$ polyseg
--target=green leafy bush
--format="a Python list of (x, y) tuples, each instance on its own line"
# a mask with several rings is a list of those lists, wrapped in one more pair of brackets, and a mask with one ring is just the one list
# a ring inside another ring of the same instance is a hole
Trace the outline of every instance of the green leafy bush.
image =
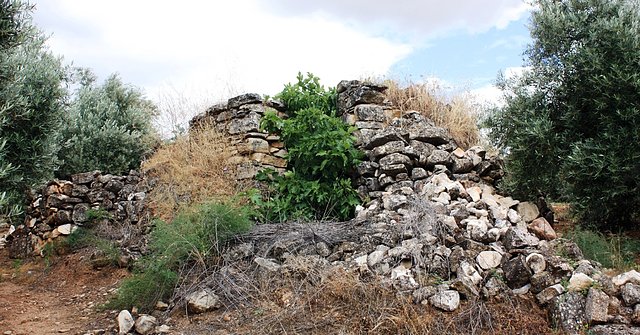
[(20, 1), (1, 1), (0, 6), (0, 189), (0, 213), (9, 217), (20, 214), (26, 191), (33, 186), (51, 178), (57, 165), (56, 155), (59, 149), (58, 131), (62, 124), (64, 113), (64, 99), (67, 93), (65, 88), (66, 72), (59, 58), (52, 55), (45, 45), (46, 39), (42, 33), (33, 26), (30, 14), (32, 6)]
[(170, 223), (158, 221), (151, 234), (149, 245), (149, 254), (142, 259), (138, 270), (133, 276), (125, 280), (118, 291), (118, 295), (106, 306), (110, 308), (119, 309), (130, 308), (135, 305), (143, 311), (150, 311), (158, 300), (170, 298), (176, 284), (181, 270), (188, 265), (205, 267), (214, 257), (218, 255), (224, 243), (237, 234), (248, 231), (252, 226), (250, 211), (246, 208), (222, 203), (211, 202), (198, 205), (184, 210)]
[(563, 198), (570, 201), (582, 221), (607, 228), (630, 225), (640, 220), (640, 131), (640, 65), (640, 4), (636, 1), (615, 0), (611, 1), (583, 0), (564, 1), (536, 0), (532, 17), (531, 32), (533, 40), (527, 51), (528, 69), (523, 76), (513, 79), (502, 79), (498, 82), (505, 91), (506, 105), (496, 110), (488, 122), (497, 144), (507, 152), (507, 187), (520, 197), (533, 198), (540, 192), (557, 199)]
[(284, 142), (288, 152), (287, 158), (289, 171), (283, 175), (268, 172), (260, 174), (259, 179), (270, 182), (272, 194), (270, 198), (260, 202), (265, 221), (283, 221), (296, 218), (336, 218), (345, 220), (353, 216), (354, 207), (361, 202), (349, 176), (363, 154), (355, 147), (355, 137), (351, 134), (354, 130), (335, 116), (335, 89), (325, 90), (319, 83), (318, 78), (308, 73), (308, 79), (299, 75), (297, 84), (288, 84), (277, 97), (286, 103), (288, 118), (284, 119), (279, 117), (273, 112), (267, 112), (262, 120), (262, 127), (269, 132), (278, 134)]
[(72, 174), (98, 169), (106, 173), (121, 174), (131, 169), (137, 169), (145, 155), (150, 153), (157, 139), (152, 126), (152, 119), (156, 109), (152, 102), (146, 99), (140, 91), (123, 83), (117, 75), (112, 75), (101, 85), (95, 84), (95, 77), (87, 69), (80, 73), (80, 86), (69, 108), (68, 125), (62, 132), (65, 147), (59, 154), (62, 165), (57, 173), (59, 177), (66, 177)]

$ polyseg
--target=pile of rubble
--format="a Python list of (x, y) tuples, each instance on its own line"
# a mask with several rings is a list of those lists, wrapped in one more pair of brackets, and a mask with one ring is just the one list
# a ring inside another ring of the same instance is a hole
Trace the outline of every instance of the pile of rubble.
[(100, 219), (116, 222), (120, 226), (129, 226), (148, 221), (148, 215), (145, 204), (146, 193), (151, 188), (137, 171), (130, 171), (129, 175), (117, 176), (108, 174), (104, 175), (97, 171), (71, 175), (71, 181), (61, 180), (52, 180), (34, 194), (30, 206), (25, 209), (26, 216), (24, 224), (12, 229), (7, 237), (11, 257), (22, 258), (32, 255), (42, 255), (46, 245), (53, 242), (57, 237), (70, 235), (78, 227), (90, 224), (93, 219)]
[(507, 295), (533, 295), (539, 304), (549, 307), (554, 325), (570, 333), (578, 333), (590, 326), (593, 333), (640, 334), (640, 308), (640, 273), (632, 271), (613, 277), (606, 275), (597, 263), (584, 259), (580, 250), (574, 243), (557, 237), (549, 219), (548, 208), (497, 194), (494, 185), (503, 175), (501, 159), (478, 147), (462, 150), (450, 138), (446, 130), (435, 126), (418, 112), (399, 113), (383, 101), (383, 87), (353, 81), (340, 83), (338, 89), (343, 119), (357, 127), (356, 136), (368, 159), (358, 167), (358, 185), (361, 194), (371, 201), (357, 210), (357, 218), (332, 230), (321, 224), (313, 226), (311, 234), (306, 234), (303, 226), (289, 223), (271, 237), (258, 231), (248, 235), (243, 244), (234, 247), (224, 256), (230, 260), (253, 259), (255, 266), (266, 271), (282, 271), (293, 258), (304, 258), (313, 263), (344, 267), (383, 278), (401, 292), (412, 295), (416, 303), (431, 305), (445, 311), (453, 311), (460, 307), (461, 300), (484, 299)]

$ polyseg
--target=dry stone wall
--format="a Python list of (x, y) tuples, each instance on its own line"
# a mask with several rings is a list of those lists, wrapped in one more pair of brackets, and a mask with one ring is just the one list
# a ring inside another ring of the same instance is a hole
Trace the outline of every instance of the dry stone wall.
[(283, 105), (275, 101), (264, 101), (260, 94), (250, 93), (231, 98), (226, 102), (212, 106), (204, 113), (192, 119), (189, 127), (193, 128), (212, 125), (230, 139), (233, 150), (233, 157), (231, 163), (237, 166), (237, 179), (240, 180), (253, 178), (259, 170), (269, 168), (283, 172), (287, 164), (284, 158), (287, 152), (279, 137), (260, 130), (260, 121), (267, 108), (271, 108), (282, 116)]
[(108, 221), (120, 227), (142, 225), (149, 221), (145, 205), (146, 192), (150, 191), (150, 186), (140, 173), (132, 170), (128, 175), (116, 176), (95, 171), (72, 175), (71, 181), (63, 180), (53, 180), (34, 193), (30, 206), (26, 208), (26, 216), (25, 223), (12, 230), (8, 237), (11, 256), (18, 258), (34, 255), (43, 255), (45, 245), (52, 242), (59, 236), (67, 236), (79, 227), (86, 226), (92, 224), (90, 216), (92, 212), (100, 218)]

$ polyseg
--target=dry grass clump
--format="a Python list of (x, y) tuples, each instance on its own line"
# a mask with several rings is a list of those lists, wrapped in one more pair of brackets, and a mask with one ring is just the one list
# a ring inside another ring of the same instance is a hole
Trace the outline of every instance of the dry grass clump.
[(480, 140), (480, 133), (477, 125), (478, 121), (476, 109), (472, 104), (469, 96), (464, 94), (453, 97), (449, 103), (443, 103), (445, 99), (438, 95), (438, 88), (434, 85), (425, 83), (419, 84), (412, 83), (404, 87), (400, 86), (396, 81), (391, 80), (387, 80), (383, 82), (388, 88), (385, 92), (386, 97), (394, 106), (402, 111), (417, 111), (434, 121), (436, 125), (447, 129), (458, 145), (463, 148), (468, 148), (478, 144)]
[[(486, 334), (542, 334), (553, 333), (546, 320), (546, 314), (532, 301), (515, 298), (499, 302), (475, 300), (465, 302), (457, 311), (450, 313), (442, 312), (431, 307), (413, 303), (411, 297), (400, 294), (385, 280), (372, 276), (363, 277), (356, 272), (337, 268), (314, 268), (307, 272), (293, 271), (290, 275), (276, 272), (272, 273), (264, 271), (237, 273), (229, 278), (215, 277), (214, 289), (226, 297), (233, 295), (235, 302), (219, 314), (202, 315), (198, 321), (199, 325), (191, 325), (194, 333), (216, 330), (222, 333), (265, 334)], [(250, 300), (239, 300), (239, 296), (250, 297)]]
[(235, 153), (235, 149), (228, 139), (224, 136), (211, 125), (204, 125), (196, 129), (190, 130), (187, 134), (179, 136), (172, 142), (164, 145), (155, 152), (142, 166), (142, 171), (156, 183), (148, 197), (148, 203), (154, 217), (167, 221), (172, 220), (176, 212), (186, 206), (212, 199), (229, 197), (238, 194), (243, 188), (235, 179), (236, 174), (235, 167), (230, 161)]

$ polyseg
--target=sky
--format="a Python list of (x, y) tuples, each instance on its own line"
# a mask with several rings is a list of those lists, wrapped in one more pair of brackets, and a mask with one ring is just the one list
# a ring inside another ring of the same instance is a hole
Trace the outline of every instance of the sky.
[(190, 0), (31, 0), (36, 7), (33, 16), (35, 24), (49, 37), (48, 44), (52, 52), (63, 56), (66, 62), (92, 69), (101, 79), (117, 72), (124, 81), (142, 89), (150, 99), (156, 101), (177, 94), (192, 100), (216, 101), (247, 92), (273, 95), (281, 90), (285, 83), (293, 82), (298, 72), (313, 72), (326, 86), (335, 86), (340, 80), (373, 77), (417, 82), (434, 81), (446, 89), (471, 91), (483, 100), (495, 101), (500, 93), (493, 85), (500, 71), (510, 73), (518, 70), (523, 64), (523, 50), (530, 41), (527, 27), (530, 7), (521, 0), (448, 0), (398, 0), (394, 1), (336, 0), (311, 1), (299, 0), (244, 0), (222, 1)]

